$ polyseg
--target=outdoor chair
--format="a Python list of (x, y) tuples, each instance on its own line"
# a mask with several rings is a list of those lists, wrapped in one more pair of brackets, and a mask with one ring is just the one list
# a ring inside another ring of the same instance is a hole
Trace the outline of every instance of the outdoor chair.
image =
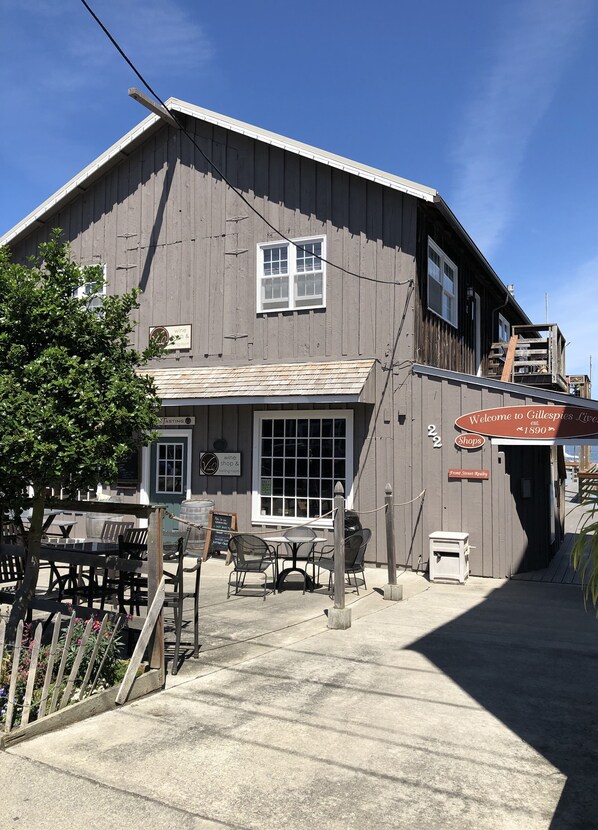
[[(293, 561), (293, 567), (296, 567), (297, 562), (305, 562), (305, 567), (303, 581), (303, 592), (304, 594), (307, 582), (307, 566), (311, 563), (313, 570), (313, 577), (315, 583), (316, 569), (314, 557), (316, 532), (312, 528), (305, 526), (287, 529), (283, 534), (290, 542), (284, 543), (288, 552), (288, 555), (281, 557), (283, 562), (283, 570), (285, 561)], [(278, 562), (276, 566), (278, 573)]]
[(0, 542), (0, 585), (10, 585), (11, 592), (18, 587), (24, 576), (24, 550), (21, 545), (5, 542)]
[(119, 537), (134, 526), (134, 521), (124, 521), (106, 520), (103, 525), (101, 533), (101, 541), (106, 542), (117, 542)]
[(239, 593), (239, 589), (243, 587), (248, 574), (261, 574), (264, 578), (264, 587), (263, 598), (265, 602), (267, 590), (267, 580), (266, 573), (270, 566), (273, 570), (273, 592), (276, 592), (276, 578), (277, 574), (276, 551), (261, 538), (251, 534), (238, 534), (229, 539), (229, 549), (234, 568), (229, 575), (227, 591), (227, 598), (229, 598), (233, 578), (235, 585), (235, 595)]
[[(109, 540), (118, 542), (118, 557), (122, 559), (145, 560), (147, 556), (147, 528), (135, 528), (129, 522), (128, 525), (116, 540)], [(124, 612), (124, 594), (128, 588), (130, 592), (131, 585), (126, 583), (132, 581), (135, 574), (121, 572), (114, 570), (105, 570), (103, 574), (100, 607), (103, 611), (107, 599), (118, 596), (119, 611)], [(115, 522), (111, 524), (124, 524)]]
[[(361, 529), (345, 539), (345, 572), (350, 586), (353, 574), (356, 591), (359, 596), (359, 589), (357, 579), (358, 572), (362, 575), (364, 587), (368, 589), (365, 578), (364, 563), (366, 549), (371, 537), (371, 529)], [(329, 546), (322, 549), (320, 558), (315, 561), (315, 566), (318, 570), (318, 583), (320, 568), (329, 572), (328, 589), (331, 594), (334, 575), (334, 546)]]
[[(163, 531), (163, 547), (165, 590), (164, 608), (173, 608), (175, 635), (175, 644), (171, 672), (175, 676), (178, 671), (183, 619), (185, 614), (184, 604), (187, 599), (193, 599), (193, 657), (197, 659), (199, 651), (199, 602), (201, 567), (202, 562), (201, 555), (189, 555), (186, 548), (189, 536), (189, 529), (182, 532)], [(120, 577), (119, 598), (120, 611), (140, 614), (140, 607), (146, 607), (148, 603), (148, 583), (147, 576), (132, 572), (122, 572)], [(138, 542), (127, 542), (123, 539), (121, 545), (121, 553), (127, 558), (144, 558), (147, 553), (140, 550)], [(195, 574), (191, 587), (185, 588), (185, 574)], [(185, 567), (185, 556), (191, 556), (195, 561), (190, 567)]]
[(0, 541), (9, 544), (17, 544), (19, 539), (20, 532), (16, 522), (9, 520), (2, 520), (0, 526)]

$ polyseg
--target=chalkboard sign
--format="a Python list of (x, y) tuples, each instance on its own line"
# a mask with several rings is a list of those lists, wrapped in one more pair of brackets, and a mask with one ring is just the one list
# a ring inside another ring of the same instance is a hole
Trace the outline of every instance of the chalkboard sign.
[(208, 525), (206, 531), (206, 536), (203, 559), (207, 559), (208, 555), (224, 551), (229, 552), (228, 544), (231, 537), (230, 531), (237, 531), (237, 517), (236, 513), (223, 513), (215, 511), (210, 511)]
[(140, 483), (141, 479), (140, 472), (140, 453), (139, 448), (133, 448), (130, 452), (119, 464), (116, 484), (123, 486), (135, 486)]

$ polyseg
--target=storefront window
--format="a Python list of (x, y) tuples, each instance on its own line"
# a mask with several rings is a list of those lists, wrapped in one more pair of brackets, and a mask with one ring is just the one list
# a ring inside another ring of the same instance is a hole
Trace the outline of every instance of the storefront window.
[(295, 523), (324, 516), (332, 511), (334, 487), (338, 480), (343, 484), (346, 496), (349, 492), (352, 469), (352, 412), (330, 410), (325, 412), (261, 413), (256, 414), (256, 480), (254, 484), (254, 521), (276, 520), (281, 523)]

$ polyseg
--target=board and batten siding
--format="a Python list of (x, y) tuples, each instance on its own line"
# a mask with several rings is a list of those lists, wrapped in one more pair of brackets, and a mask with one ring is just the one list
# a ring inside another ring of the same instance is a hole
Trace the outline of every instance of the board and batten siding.
[[(510, 300), (506, 287), (501, 293), (480, 259), (475, 259), (469, 250), (439, 213), (425, 204), (419, 204), (417, 214), (417, 259), (418, 289), (416, 293), (415, 324), (415, 360), (419, 363), (476, 375), (475, 353), (474, 293), (480, 297), (480, 322), (482, 371), (485, 375), (492, 343), (498, 340), (498, 311), (512, 324), (526, 323)], [(427, 292), (428, 242), (429, 236), (454, 263), (458, 270), (457, 315), (457, 327), (452, 326), (428, 308)]]
[[(370, 561), (386, 562), (383, 504), (385, 484), (393, 482), (398, 499), (406, 496), (407, 482), (394, 480), (394, 454), (407, 451), (397, 415), (407, 409), (404, 378), (413, 356), (417, 203), (416, 198), (215, 126), (189, 118), (188, 125), (200, 147), (264, 217), (289, 238), (325, 235), (327, 260), (327, 308), (256, 314), (256, 245), (275, 241), (280, 237), (229, 188), (184, 135), (163, 125), (109, 168), (12, 247), (16, 260), (32, 255), (54, 227), (61, 227), (78, 263), (107, 265), (108, 294), (141, 287), (135, 343), (140, 349), (147, 343), (150, 326), (192, 324), (192, 349), (169, 353), (159, 366), (243, 365), (257, 361), (269, 363), (375, 358), (375, 405), (354, 405), (354, 508), (363, 512), (362, 522), (375, 532), (367, 555)], [(192, 464), (192, 494), (215, 498), (218, 509), (237, 512), (241, 529), (251, 527), (253, 406), (170, 407), (164, 414), (195, 415)], [(239, 478), (199, 476), (199, 453), (224, 436), (230, 450), (242, 452), (242, 474)], [(371, 279), (347, 274), (334, 265)]]
[[(135, 346), (146, 345), (150, 326), (192, 324), (192, 350), (170, 354), (160, 365), (241, 365), (250, 361), (282, 362), (383, 356), (394, 351), (393, 338), (408, 297), (408, 280), (414, 278), (417, 210), (415, 198), (255, 140), (191, 118), (188, 123), (199, 146), (266, 219), (289, 238), (326, 235), (326, 258), (346, 269), (378, 281), (362, 280), (327, 265), (327, 308), (256, 314), (256, 273), (257, 245), (280, 238), (222, 180), (184, 135), (164, 125), (105, 172), (13, 248), (16, 260), (34, 253), (53, 227), (61, 227), (72, 247), (74, 259), (83, 264), (106, 263), (109, 293), (119, 293), (137, 286), (142, 289)], [(412, 358), (413, 299), (412, 295), (395, 361)]]
[[(425, 489), (425, 497), (406, 507), (395, 507), (395, 530), (398, 562), (408, 568), (425, 570), (429, 556), (429, 533), (440, 530), (470, 532), (470, 567), (472, 575), (505, 578), (522, 569), (529, 570), (545, 566), (555, 548), (551, 545), (547, 496), (550, 483), (550, 447), (492, 447), (489, 438), (480, 450), (470, 451), (456, 447), (453, 440), (462, 431), (455, 427), (455, 419), (463, 414), (481, 409), (534, 403), (538, 400), (522, 391), (521, 395), (468, 383), (466, 377), (460, 382), (415, 371), (410, 380), (412, 406), (411, 417), (404, 423), (408, 438), (403, 443), (405, 456), (396, 458), (396, 469), (410, 481), (411, 499)], [(448, 480), (449, 468), (490, 470), (490, 480)], [(521, 477), (532, 480), (532, 497), (522, 500)], [(443, 445), (436, 448), (427, 428), (433, 425)]]

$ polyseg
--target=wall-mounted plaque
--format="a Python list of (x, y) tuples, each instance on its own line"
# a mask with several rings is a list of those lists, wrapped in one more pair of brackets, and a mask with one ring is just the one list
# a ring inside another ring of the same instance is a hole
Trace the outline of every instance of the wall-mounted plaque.
[(467, 469), (448, 469), (448, 478), (451, 479), (487, 480), (490, 476), (490, 471), (487, 469), (479, 469), (475, 470)]
[(199, 471), (201, 475), (206, 475), (211, 476), (215, 475), (224, 476), (241, 476), (241, 453), (235, 452), (216, 453), (212, 451), (200, 453)]
[(192, 426), (195, 425), (195, 416), (168, 416), (159, 418), (159, 425), (163, 427)]
[[(149, 335), (151, 340), (156, 340), (162, 344), (166, 345), (166, 351), (185, 350), (191, 349), (191, 333), (192, 327), (189, 323), (188, 325), (160, 326), (150, 327)], [(174, 338), (174, 342), (168, 343), (170, 338)]]

